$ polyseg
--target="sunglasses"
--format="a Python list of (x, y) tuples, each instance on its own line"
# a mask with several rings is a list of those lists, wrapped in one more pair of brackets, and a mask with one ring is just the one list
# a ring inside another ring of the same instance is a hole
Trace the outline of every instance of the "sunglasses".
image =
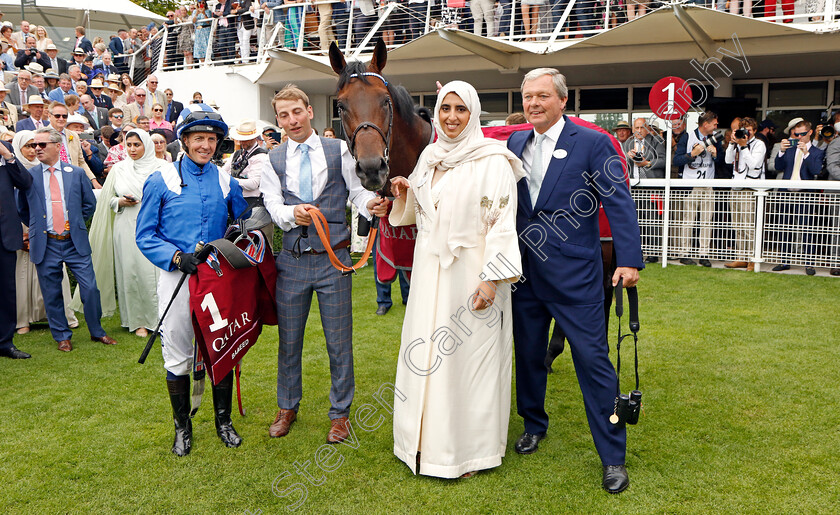
[(153, 112), (163, 112), (163, 110), (161, 109), (153, 109)]
[(48, 145), (53, 144), (53, 142), (37, 142), (32, 144), (34, 149), (35, 148), (45, 149)]
[(792, 136), (797, 137), (801, 137), (807, 135), (808, 132), (806, 131), (804, 132), (792, 133)]
[(143, 94), (135, 94), (135, 97), (144, 97), (147, 95)]
[(55, 118), (62, 119), (66, 119), (68, 118), (68, 114), (52, 114)]
[(113, 118), (119, 119), (123, 119), (124, 116), (122, 115), (113, 115)]

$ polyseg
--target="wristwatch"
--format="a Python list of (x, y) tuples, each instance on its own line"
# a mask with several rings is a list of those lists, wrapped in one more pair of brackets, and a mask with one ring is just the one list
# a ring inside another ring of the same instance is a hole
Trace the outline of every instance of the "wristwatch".
[(183, 253), (182, 251), (178, 250), (174, 256), (173, 257), (172, 262), (177, 266), (175, 267), (180, 267), (181, 261), (181, 257)]

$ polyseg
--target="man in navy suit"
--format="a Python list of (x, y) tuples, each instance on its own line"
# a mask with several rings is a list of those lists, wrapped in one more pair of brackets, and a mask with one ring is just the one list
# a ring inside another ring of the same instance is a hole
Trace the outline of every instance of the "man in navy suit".
[(108, 45), (113, 57), (114, 64), (118, 69), (120, 74), (127, 72), (127, 68), (125, 64), (125, 57), (117, 57), (123, 54), (124, 50), (123, 41), (128, 37), (128, 33), (126, 29), (119, 29), (116, 37), (111, 38)]
[(167, 103), (165, 107), (165, 119), (171, 123), (176, 123), (180, 113), (184, 109), (183, 103), (173, 100), (173, 89), (167, 88), (164, 92)]
[[(784, 132), (790, 135), (790, 139), (783, 139), (780, 144), (780, 150), (775, 159), (775, 167), (777, 171), (783, 171), (783, 180), (815, 180), (821, 172), (825, 155), (825, 151), (818, 148), (811, 143), (812, 132), (811, 123), (800, 118), (794, 118)], [(790, 227), (798, 226), (801, 230), (790, 229), (783, 231), (781, 235), (783, 242), (783, 254), (788, 255), (794, 250), (791, 241), (797, 232), (801, 232), (803, 236), (804, 253), (808, 255), (813, 255), (815, 249), (812, 243), (813, 234), (805, 229), (811, 226), (810, 215), (810, 204), (796, 201), (781, 205), (780, 223)], [(772, 271), (790, 270), (789, 260), (775, 266)], [(816, 274), (812, 262), (808, 261), (805, 270), (806, 274), (812, 276)], [(791, 140), (798, 140), (794, 149)]]
[(627, 187), (624, 167), (608, 136), (573, 123), (563, 113), (567, 100), (565, 78), (556, 69), (542, 68), (528, 72), (522, 84), (524, 114), (535, 130), (512, 133), (507, 146), (522, 159), (527, 175), (518, 184), (517, 230), (520, 236), (524, 283), (517, 284), (513, 299), (513, 326), (515, 343), (517, 411), (524, 420), (524, 431), (514, 447), (519, 454), (533, 454), (548, 430), (548, 416), (544, 408), (547, 374), (544, 360), (548, 343), (549, 326), (552, 319), (567, 336), (584, 401), (589, 426), (603, 466), (602, 486), (611, 493), (622, 492), (630, 483), (625, 467), (626, 433), (624, 427), (609, 423), (618, 389), (617, 378), (609, 356), (604, 313), (603, 271), (598, 217), (599, 203), (603, 205), (612, 230), (618, 267), (612, 278), (613, 286), (622, 278), (626, 287), (635, 286), (643, 266), (639, 230), (634, 203)]
[(40, 95), (33, 95), (28, 98), (28, 103), (23, 106), (30, 114), (29, 118), (24, 118), (18, 121), (15, 128), (16, 132), (23, 130), (29, 130), (34, 131), (42, 127), (49, 126), (49, 120), (42, 120), (44, 108), (44, 101)]
[(115, 340), (107, 336), (100, 323), (101, 311), (100, 295), (96, 282), (91, 259), (91, 251), (85, 221), (93, 216), (96, 205), (91, 183), (82, 169), (60, 161), (61, 134), (50, 126), (37, 130), (34, 139), (39, 164), (29, 170), (33, 183), (26, 195), (20, 197), (20, 217), (29, 228), (30, 242), (30, 259), (35, 264), (41, 287), (50, 328), (59, 350), (66, 352), (72, 351), (71, 339), (72, 335), (65, 316), (61, 285), (64, 263), (68, 266), (76, 278), (80, 288), (85, 317), (91, 339), (109, 345), (117, 344)]
[(12, 344), (16, 325), (16, 286), (15, 279), (16, 251), (23, 247), (22, 231), (19, 219), (14, 209), (15, 203), (15, 189), (23, 191), (29, 189), (32, 183), (32, 177), (21, 164), (16, 161), (15, 156), (9, 143), (3, 142), (0, 146), (0, 288), (3, 293), (0, 297), (0, 356), (15, 359), (26, 359), (32, 356), (18, 349)]
[(74, 49), (79, 49), (83, 50), (86, 54), (91, 55), (94, 53), (92, 44), (90, 40), (85, 37), (85, 28), (82, 26), (76, 26), (75, 31), (76, 38), (75, 40)]

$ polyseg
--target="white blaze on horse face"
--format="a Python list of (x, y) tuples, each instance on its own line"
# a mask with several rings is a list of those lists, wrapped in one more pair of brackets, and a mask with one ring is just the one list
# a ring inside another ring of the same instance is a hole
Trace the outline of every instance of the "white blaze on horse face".
[(471, 114), (460, 97), (460, 96), (453, 92), (449, 92), (443, 99), (438, 116), (439, 122), (446, 136), (454, 139), (462, 132), (469, 122)]
[(314, 115), (311, 105), (307, 107), (302, 100), (278, 100), (275, 107), (277, 122), (289, 137), (298, 143), (303, 143), (308, 139), (312, 132), (311, 121)]

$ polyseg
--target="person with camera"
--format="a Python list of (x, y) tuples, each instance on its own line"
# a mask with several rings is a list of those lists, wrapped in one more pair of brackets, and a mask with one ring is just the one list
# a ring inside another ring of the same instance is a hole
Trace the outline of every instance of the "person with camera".
[[(715, 179), (715, 163), (719, 156), (723, 157), (722, 138), (716, 131), (718, 126), (718, 118), (716, 113), (707, 110), (698, 118), (698, 127), (678, 143), (674, 158), (675, 165), (682, 167), (682, 179)], [(711, 235), (711, 222), (714, 211), (714, 190), (710, 187), (693, 187), (684, 199), (683, 208), (683, 224), (679, 242), (680, 263), (687, 265), (697, 264), (690, 256), (691, 250), (692, 234), (699, 214), (700, 232), (698, 240), (698, 248), (699, 263), (705, 267), (712, 267), (709, 258)]]
[(632, 132), (633, 136), (622, 142), (622, 147), (628, 158), (628, 165), (630, 165), (630, 179), (651, 178), (664, 178), (665, 160), (665, 152), (662, 139), (650, 133), (646, 118), (638, 118), (634, 120)]
[[(732, 132), (725, 154), (725, 163), (733, 165), (733, 178), (737, 180), (752, 179), (764, 179), (766, 148), (764, 142), (756, 137), (759, 126), (755, 119), (748, 117), (741, 119), (739, 128)], [(755, 268), (750, 259), (753, 251), (754, 218), (753, 195), (751, 191), (744, 191), (739, 188), (733, 188), (730, 194), (730, 207), (732, 214), (732, 223), (735, 234), (735, 248), (736, 260), (725, 264), (725, 268), (747, 268), (750, 272)]]
[[(160, 269), (157, 286), (158, 312), (161, 316), (167, 303), (173, 300), (161, 332), (162, 351), (175, 427), (175, 438), (171, 451), (178, 456), (185, 456), (191, 452), (192, 427), (190, 417), (190, 375), (194, 362), (194, 334), (189, 305), (189, 288), (181, 288), (173, 299), (178, 281), (186, 274), (196, 274), (200, 260), (194, 255), (198, 242), (208, 243), (224, 237), (229, 217), (238, 218), (249, 211), (238, 182), (211, 162), (229, 129), (220, 114), (205, 104), (191, 104), (183, 110), (176, 128), (176, 136), (186, 149), (186, 154), (174, 164), (159, 162), (159, 168), (146, 179), (142, 189), (142, 200), (136, 222), (136, 243), (143, 255)], [(213, 401), (217, 434), (227, 447), (238, 447), (242, 441), (230, 421), (233, 377), (232, 372), (213, 387)], [(143, 142), (144, 148), (153, 147), (149, 139)], [(125, 144), (132, 142), (129, 135)]]
[[(780, 150), (774, 161), (776, 169), (783, 172), (782, 180), (815, 180), (821, 172), (825, 152), (813, 145), (811, 139), (813, 133), (811, 123), (801, 118), (793, 118), (784, 132), (791, 136), (781, 141)], [(807, 230), (810, 226), (810, 203), (791, 201), (780, 206), (779, 223), (787, 227), (781, 234), (783, 255), (789, 256), (794, 250), (794, 239), (798, 234), (802, 234), (805, 255), (813, 255), (812, 234)], [(773, 271), (790, 270), (789, 260), (785, 260), (774, 267)], [(806, 264), (805, 273), (810, 276), (816, 275), (811, 261)], [(797, 189), (785, 189), (784, 191), (801, 191)]]
[(39, 51), (36, 47), (36, 38), (33, 36), (26, 36), (26, 48), (19, 50), (16, 55), (15, 62), (15, 66), (20, 69), (22, 69), (32, 63), (38, 63), (45, 69), (49, 68), (51, 65), (49, 57), (43, 52)]

